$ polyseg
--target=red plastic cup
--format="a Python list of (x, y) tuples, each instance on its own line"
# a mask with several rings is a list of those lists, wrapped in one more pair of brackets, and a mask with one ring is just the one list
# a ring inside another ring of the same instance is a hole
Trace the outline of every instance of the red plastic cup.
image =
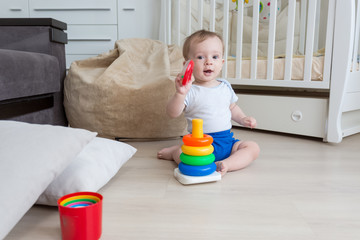
[[(58, 201), (58, 207), (59, 211), (62, 235), (62, 240), (96, 240), (100, 239), (102, 231), (102, 195), (94, 192), (78, 192), (62, 196)], [(81, 203), (87, 201), (87, 197), (90, 204), (80, 204), (74, 207), (74, 204), (70, 204), (70, 199), (75, 199)]]

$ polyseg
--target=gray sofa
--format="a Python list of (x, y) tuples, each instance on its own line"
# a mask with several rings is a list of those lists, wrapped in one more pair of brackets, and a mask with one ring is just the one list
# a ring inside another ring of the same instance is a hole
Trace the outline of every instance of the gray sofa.
[(67, 42), (67, 35), (64, 31), (68, 27), (65, 23), (49, 18), (43, 18), (39, 19), (33, 18), (5, 19), (0, 19), (0, 119), (15, 120), (32, 123), (43, 123), (66, 126), (67, 122), (63, 105), (63, 82), (66, 74), (65, 55), (65, 45)]

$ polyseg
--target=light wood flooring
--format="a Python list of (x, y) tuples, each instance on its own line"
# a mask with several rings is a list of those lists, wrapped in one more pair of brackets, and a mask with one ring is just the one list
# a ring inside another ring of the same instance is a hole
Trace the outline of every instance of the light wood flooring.
[[(345, 240), (360, 239), (360, 134), (345, 138), (341, 144), (324, 143), (320, 140), (263, 132), (234, 129), (235, 137), (242, 139), (255, 140), (261, 146), (261, 155), (252, 165), (242, 171), (228, 173), (220, 182), (183, 186), (173, 176), (173, 171), (176, 166), (173, 162), (156, 159), (158, 149), (178, 143), (180, 140), (148, 142), (130, 142), (138, 150), (135, 156), (121, 168), (119, 172), (100, 192), (104, 197), (103, 210), (103, 240), (132, 239), (182, 239), (191, 240), (195, 239), (296, 240)], [(56, 208), (35, 206), (21, 220), (5, 240), (37, 239), (38, 240), (61, 239), (59, 216)]]

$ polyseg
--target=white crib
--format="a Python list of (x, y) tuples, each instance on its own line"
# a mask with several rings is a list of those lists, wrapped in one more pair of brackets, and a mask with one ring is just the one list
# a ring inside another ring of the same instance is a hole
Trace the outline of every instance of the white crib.
[[(168, 44), (177, 44), (181, 46), (186, 35), (203, 28), (221, 33), (225, 44), (225, 62), (221, 76), (227, 79), (233, 86), (239, 97), (238, 104), (247, 114), (256, 117), (260, 129), (317, 137), (327, 142), (341, 143), (343, 137), (360, 132), (360, 78), (358, 54), (360, 21), (360, 0), (282, 0), (281, 6), (277, 6), (278, 0), (271, 0), (268, 22), (259, 21), (259, 8), (252, 7), (252, 11), (243, 0), (239, 0), (237, 11), (232, 0), (162, 0), (162, 39)], [(259, 6), (260, 0), (253, 0), (253, 6)]]

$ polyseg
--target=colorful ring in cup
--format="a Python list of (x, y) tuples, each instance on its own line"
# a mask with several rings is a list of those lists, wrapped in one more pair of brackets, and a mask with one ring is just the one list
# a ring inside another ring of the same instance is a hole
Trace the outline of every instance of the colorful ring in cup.
[(96, 196), (90, 195), (78, 195), (76, 196), (71, 197), (67, 198), (66, 198), (60, 202), (60, 205), (64, 206), (71, 201), (81, 199), (90, 199), (96, 201), (94, 202), (99, 202), (100, 200), (101, 199)]
[(180, 158), (181, 162), (188, 165), (199, 166), (208, 165), (215, 161), (215, 155), (211, 153), (212, 154), (201, 156), (194, 156), (181, 153)]
[(89, 201), (83, 200), (85, 201), (80, 201), (67, 204), (66, 207), (73, 207), (84, 206), (88, 206), (94, 204), (94, 203)]
[(211, 174), (216, 171), (216, 165), (214, 162), (208, 165), (200, 166), (193, 166), (185, 164), (181, 162), (180, 162), (179, 166), (178, 166), (181, 173), (185, 175), (192, 176), (206, 176)]
[(80, 199), (70, 200), (72, 201), (67, 201), (67, 202), (63, 204), (63, 206), (67, 206), (82, 202), (87, 201), (85, 202), (93, 204), (97, 203), (97, 201), (92, 199), (86, 198), (78, 198)]
[(202, 156), (211, 154), (214, 150), (214, 147), (212, 145), (200, 147), (195, 147), (184, 145), (182, 145), (181, 149), (183, 153), (184, 153), (188, 155), (197, 156)]
[(76, 202), (65, 206), (68, 207), (73, 208), (86, 207), (94, 204), (95, 203), (84, 201), (80, 201), (82, 202)]
[(184, 136), (183, 139), (182, 139), (185, 145), (190, 146), (198, 147), (211, 145), (213, 141), (213, 139), (210, 135), (204, 134), (203, 133), (203, 138), (196, 138), (192, 137), (192, 134), (188, 134)]

